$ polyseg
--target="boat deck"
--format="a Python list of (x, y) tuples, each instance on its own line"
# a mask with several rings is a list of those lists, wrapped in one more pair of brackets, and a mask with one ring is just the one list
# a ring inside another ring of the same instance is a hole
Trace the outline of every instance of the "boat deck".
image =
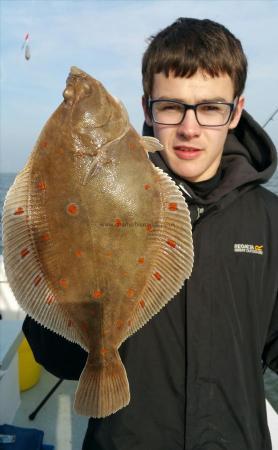
[(33, 421), (29, 420), (29, 416), (57, 382), (58, 379), (43, 369), (41, 377), (38, 383), (30, 389), (21, 393), (21, 403), (16, 413), (13, 425), (30, 428), (36, 428), (44, 431), (44, 442), (55, 446), (55, 450), (81, 450), (83, 440), (87, 426), (88, 418), (76, 415), (72, 408), (74, 395), (77, 386), (77, 382), (64, 380), (55, 391), (37, 414)]
[[(30, 389), (21, 393), (21, 403), (14, 420), (13, 424), (18, 426), (27, 427), (33, 427), (43, 430), (45, 434), (44, 442), (55, 446), (55, 450), (81, 450), (84, 436), (86, 431), (88, 419), (86, 417), (78, 416), (72, 409), (74, 394), (77, 386), (77, 382), (64, 380), (38, 413), (33, 421), (29, 421), (29, 416), (53, 386), (57, 383), (58, 379), (43, 369), (41, 378), (37, 385)], [(278, 450), (278, 415), (268, 401), (267, 406), (268, 421), (272, 439), (273, 450)]]

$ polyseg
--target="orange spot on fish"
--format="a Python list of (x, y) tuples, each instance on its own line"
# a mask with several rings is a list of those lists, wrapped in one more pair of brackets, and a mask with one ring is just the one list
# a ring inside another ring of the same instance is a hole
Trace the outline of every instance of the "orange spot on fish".
[(77, 204), (75, 203), (71, 203), (67, 205), (67, 210), (68, 214), (73, 215), (77, 215), (79, 211), (79, 208)]
[(25, 249), (22, 249), (20, 253), (22, 258), (23, 258), (29, 254), (30, 252), (27, 248), (23, 248)]
[(132, 326), (131, 325), (131, 320), (128, 320), (127, 323), (128, 327)]
[(129, 298), (133, 298), (135, 295), (135, 290), (131, 288), (130, 287), (127, 291), (127, 297)]
[(160, 281), (161, 279), (162, 278), (160, 273), (159, 272), (155, 272), (153, 275), (156, 280)]
[(97, 299), (102, 297), (103, 296), (103, 292), (100, 290), (95, 290), (94, 292), (93, 290), (92, 297), (95, 299)]
[(168, 239), (167, 242), (168, 245), (173, 248), (176, 248), (176, 242), (174, 240)]
[(37, 286), (38, 286), (42, 279), (41, 275), (37, 275), (34, 279), (34, 285)]
[(65, 289), (68, 288), (68, 280), (64, 278), (63, 278), (59, 280), (59, 285), (63, 288)]
[(43, 148), (47, 148), (48, 144), (46, 141), (44, 141), (41, 143), (41, 147)]
[(68, 327), (71, 327), (73, 324), (72, 320), (68, 320), (68, 324), (67, 322)]
[(145, 301), (141, 299), (139, 302), (139, 304), (143, 309), (145, 306)]
[(43, 181), (39, 181), (37, 184), (38, 189), (42, 191), (45, 190), (46, 190), (46, 183)]
[(22, 207), (18, 207), (14, 213), (14, 215), (22, 215), (24, 213), (24, 209)]
[(138, 263), (139, 264), (144, 264), (145, 262), (145, 258), (144, 257), (140, 257), (140, 259), (139, 257), (137, 261)]
[(49, 305), (51, 305), (55, 300), (54, 296), (53, 294), (49, 294), (46, 299), (46, 303)]
[(152, 224), (147, 224), (146, 226), (146, 230), (149, 232), (153, 231), (153, 227)]
[(104, 355), (108, 352), (108, 349), (104, 348), (101, 348), (100, 351), (101, 354)]
[(117, 227), (121, 227), (122, 226), (122, 222), (121, 219), (117, 218), (116, 218), (114, 222), (114, 225)]
[(177, 203), (173, 202), (168, 204), (168, 209), (171, 211), (175, 211), (179, 208), (177, 208)]
[(80, 257), (84, 255), (84, 252), (82, 250), (78, 249), (75, 251), (75, 256), (78, 257)]
[(145, 190), (149, 190), (151, 187), (151, 185), (149, 184), (144, 184), (144, 188)]
[(105, 256), (110, 257), (112, 256), (112, 251), (109, 251), (105, 253)]
[(41, 236), (41, 240), (43, 241), (47, 241), (50, 240), (50, 235), (47, 231), (47, 233), (45, 233)]
[(118, 329), (122, 329), (124, 324), (124, 321), (122, 320), (117, 320), (116, 323), (116, 328)]

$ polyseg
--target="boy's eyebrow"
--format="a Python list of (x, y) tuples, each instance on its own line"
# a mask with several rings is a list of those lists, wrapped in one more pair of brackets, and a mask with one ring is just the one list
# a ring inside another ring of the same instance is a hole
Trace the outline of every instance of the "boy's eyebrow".
[(216, 101), (215, 102), (219, 101), (227, 103), (228, 103), (230, 102), (226, 99), (222, 97), (214, 97), (212, 98), (206, 99), (202, 99), (201, 102), (212, 102)]
[[(230, 102), (226, 99), (222, 97), (217, 96), (217, 97), (206, 98), (202, 98), (195, 102), (194, 104), (196, 104), (206, 102), (218, 102), (233, 103), (231, 102)], [(156, 100), (171, 100), (184, 103), (188, 103), (184, 101), (184, 99), (172, 97), (166, 96), (159, 96), (161, 97), (157, 97)]]

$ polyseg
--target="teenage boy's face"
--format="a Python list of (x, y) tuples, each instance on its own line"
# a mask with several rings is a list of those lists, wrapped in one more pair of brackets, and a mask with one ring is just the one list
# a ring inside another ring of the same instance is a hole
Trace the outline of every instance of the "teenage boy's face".
[[(240, 118), (244, 103), (243, 97), (240, 97), (236, 111), (231, 120), (227, 125), (219, 127), (208, 127), (200, 126), (197, 121), (193, 110), (187, 110), (183, 122), (179, 125), (164, 125), (153, 123), (150, 118), (144, 101), (143, 104), (145, 115), (145, 119), (148, 125), (153, 126), (154, 134), (164, 146), (164, 151), (161, 153), (170, 168), (178, 175), (189, 181), (195, 182), (207, 180), (215, 175), (220, 164), (222, 153), (228, 130), (236, 127)], [(232, 103), (234, 99), (234, 90), (231, 78), (226, 74), (213, 78), (208, 75), (205, 75), (199, 71), (189, 78), (181, 77), (175, 77), (171, 72), (167, 78), (163, 73), (155, 74), (153, 86), (152, 99), (172, 99), (179, 100), (188, 104), (194, 104), (217, 99)]]

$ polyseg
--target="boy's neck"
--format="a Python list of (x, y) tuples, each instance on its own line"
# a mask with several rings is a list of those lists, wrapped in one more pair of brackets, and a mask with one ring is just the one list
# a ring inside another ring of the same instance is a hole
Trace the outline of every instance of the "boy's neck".
[(218, 170), (214, 176), (206, 180), (197, 182), (190, 182), (192, 181), (185, 180), (188, 185), (190, 186), (194, 193), (200, 197), (205, 197), (217, 187), (221, 179), (222, 171), (221, 167), (219, 167)]

